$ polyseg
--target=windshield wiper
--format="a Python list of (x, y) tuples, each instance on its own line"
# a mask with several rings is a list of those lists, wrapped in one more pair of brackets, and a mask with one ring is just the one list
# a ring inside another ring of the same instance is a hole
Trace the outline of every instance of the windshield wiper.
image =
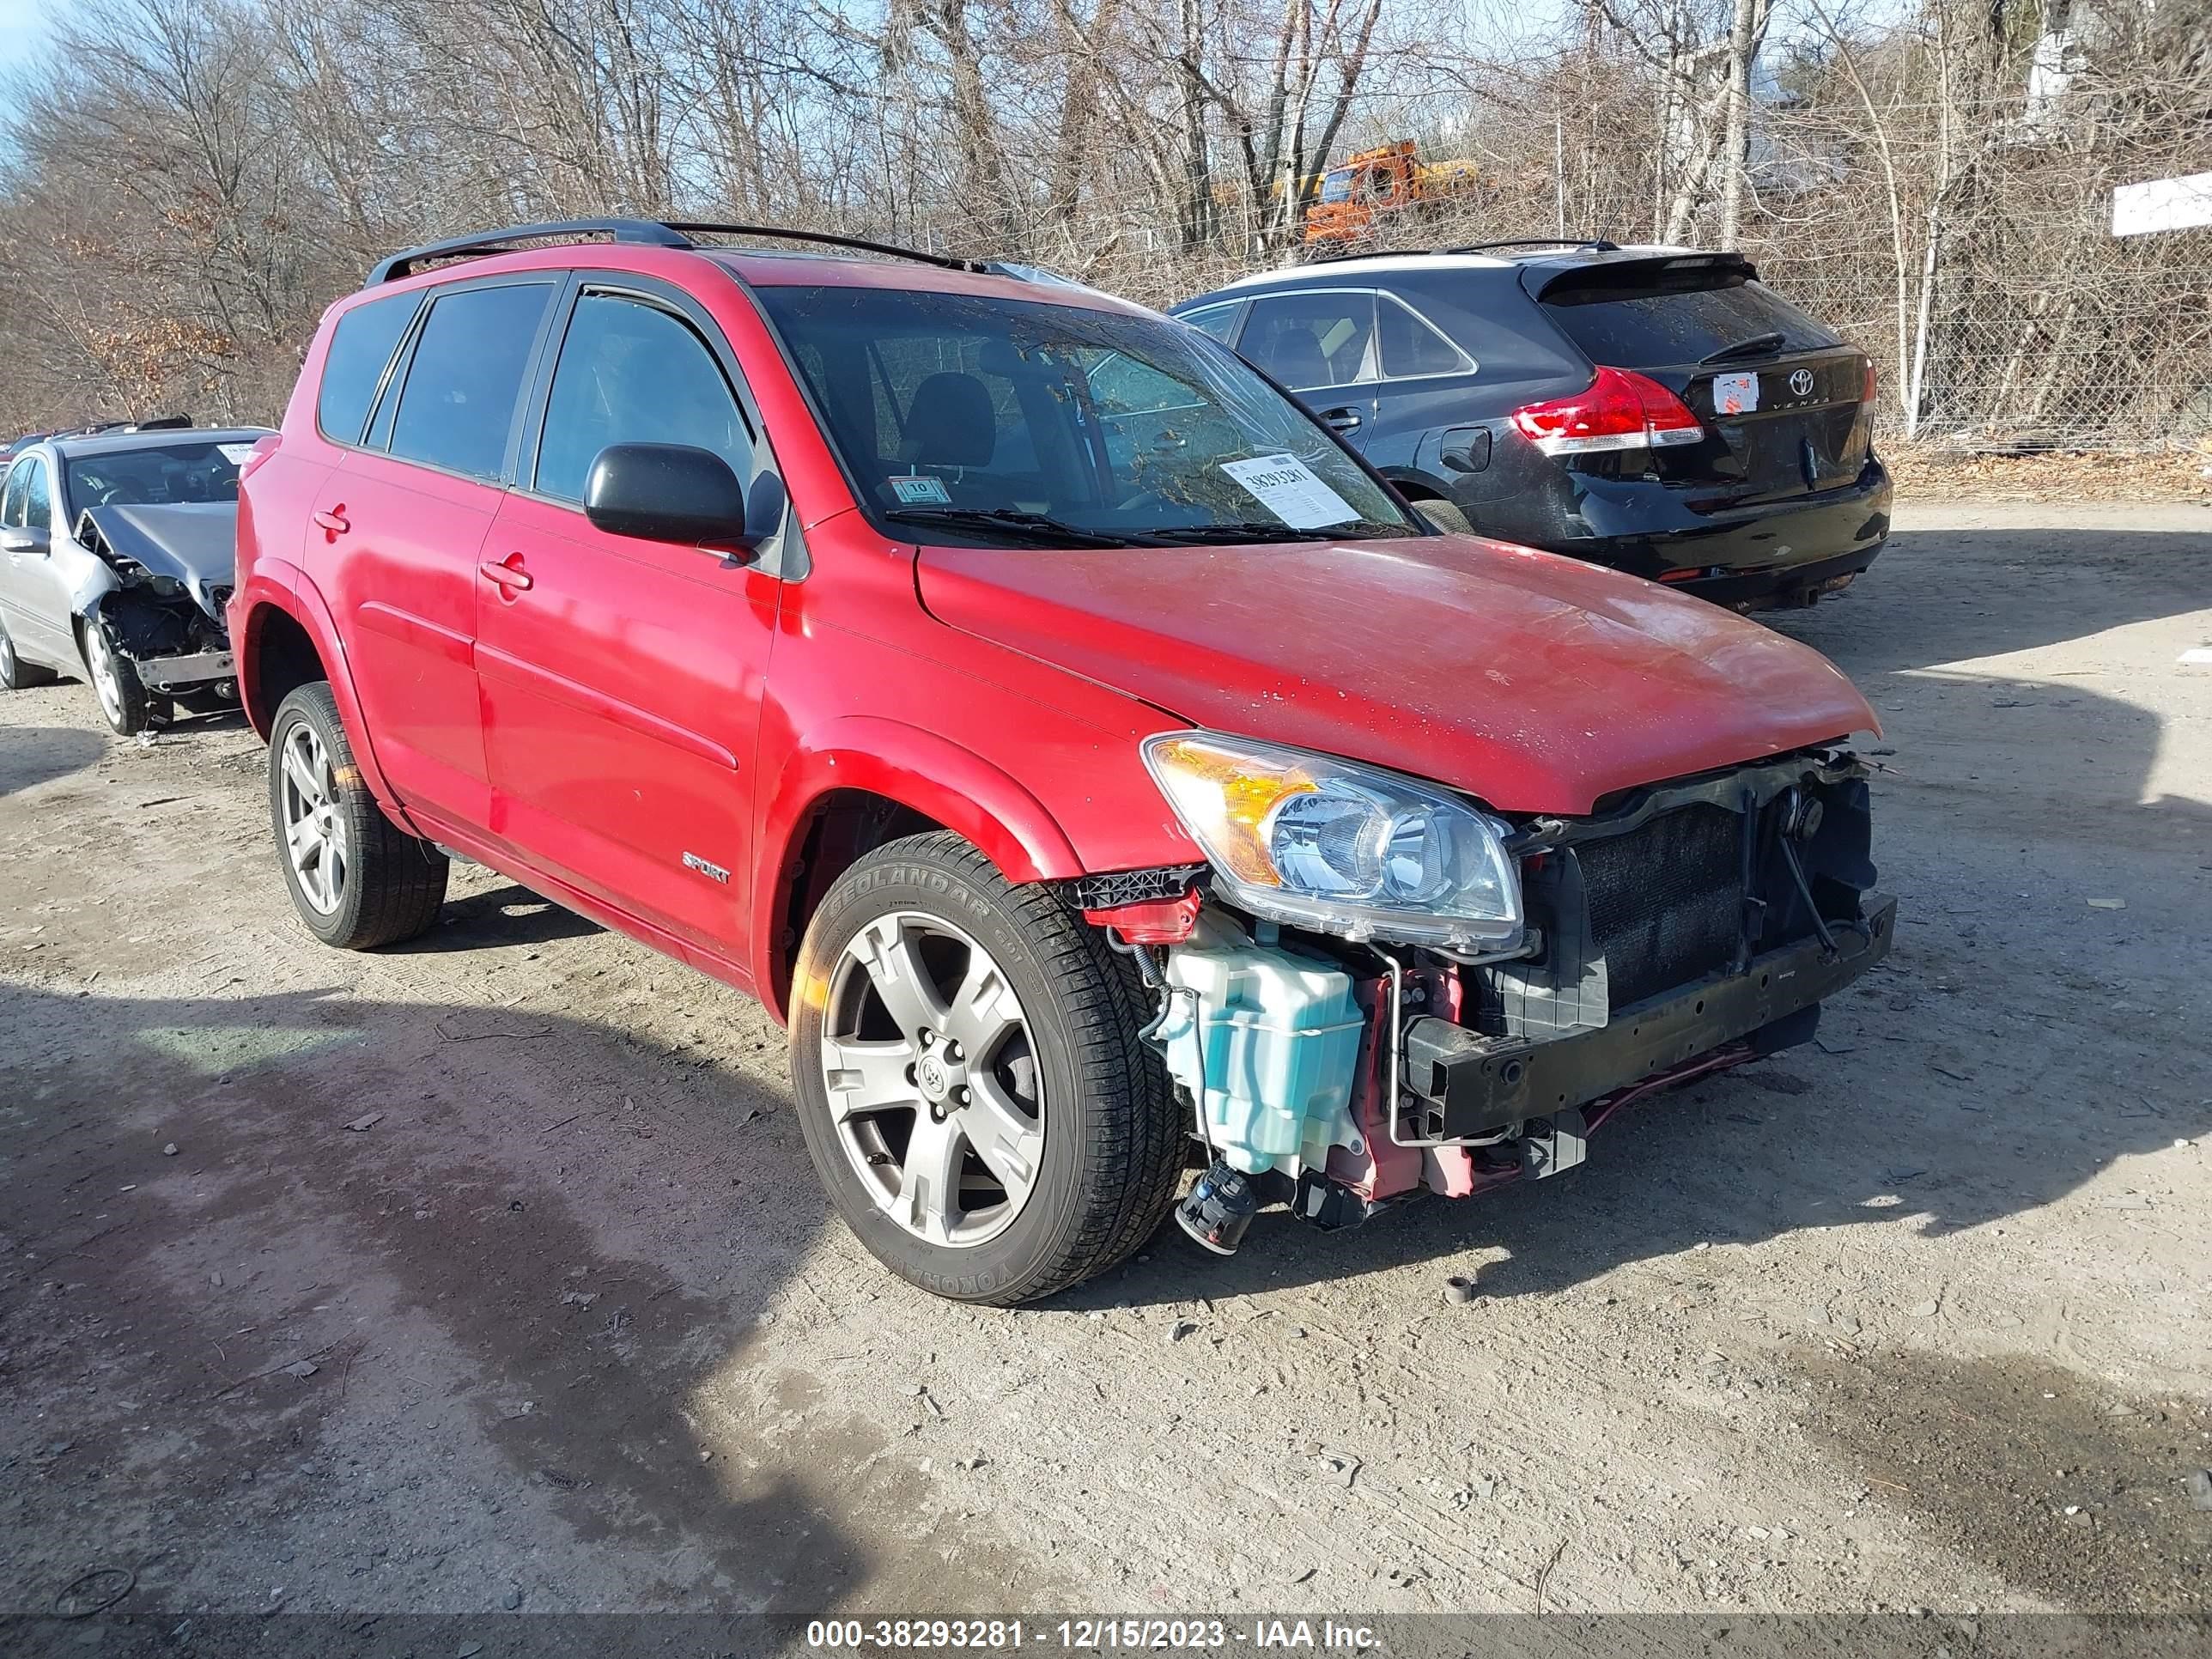
[(1059, 544), (1092, 548), (1159, 544), (1142, 535), (1085, 529), (1045, 514), (1010, 508), (945, 507), (918, 507), (885, 509), (882, 516), (893, 520), (984, 531), (1045, 546)]
[(1337, 540), (1365, 538), (1377, 534), (1395, 535), (1408, 533), (1401, 527), (1360, 519), (1327, 527), (1294, 527), (1278, 522), (1246, 521), (1153, 528), (1149, 533), (1166, 543), (1262, 544), (1305, 540)]
[(1708, 366), (1744, 356), (1763, 355), (1785, 343), (1785, 337), (1781, 331), (1768, 331), (1741, 340), (1710, 354), (1700, 360), (1700, 366)]

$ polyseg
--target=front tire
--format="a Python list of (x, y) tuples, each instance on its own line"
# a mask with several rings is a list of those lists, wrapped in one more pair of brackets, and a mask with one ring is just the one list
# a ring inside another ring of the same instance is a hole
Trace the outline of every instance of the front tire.
[(415, 938), (434, 925), (444, 897), (450, 866), (444, 854), (390, 822), (363, 781), (329, 685), (319, 680), (295, 690), (281, 702), (271, 725), (268, 762), (270, 808), (280, 864), (299, 915), (317, 939), (338, 948), (362, 951)]
[(955, 1300), (1006, 1306), (1049, 1294), (1114, 1267), (1153, 1233), (1171, 1209), (1182, 1165), (1183, 1126), (1160, 1060), (1137, 1035), (1147, 1015), (1135, 973), (1048, 887), (1010, 884), (974, 846), (947, 832), (895, 841), (860, 859), (834, 883), (806, 930), (796, 972), (792, 1021), (794, 1086), (808, 1150), (837, 1211), (863, 1244), (895, 1273), (927, 1291)]
[(114, 732), (125, 737), (137, 735), (153, 723), (157, 705), (140, 678), (134, 664), (114, 646), (104, 624), (94, 617), (81, 623), (80, 641), (89, 678), (105, 718)]

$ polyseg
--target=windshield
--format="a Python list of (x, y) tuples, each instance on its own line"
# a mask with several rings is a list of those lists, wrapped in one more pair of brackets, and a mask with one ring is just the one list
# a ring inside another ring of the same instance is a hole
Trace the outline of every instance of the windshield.
[(1157, 318), (1024, 300), (839, 287), (763, 287), (758, 297), (785, 338), (824, 416), (830, 436), (867, 506), (906, 539), (961, 544), (1007, 541), (1046, 545), (1139, 545), (1193, 540), (1258, 542), (1324, 536), (1421, 533), (1386, 492), (1323, 428), (1225, 349), (1193, 328)]
[(1322, 202), (1338, 203), (1348, 201), (1352, 195), (1353, 175), (1351, 168), (1340, 168), (1329, 172), (1325, 176), (1320, 197)]
[(73, 513), (106, 505), (165, 504), (236, 501), (240, 465), (252, 450), (252, 440), (178, 442), (65, 457), (66, 498)]

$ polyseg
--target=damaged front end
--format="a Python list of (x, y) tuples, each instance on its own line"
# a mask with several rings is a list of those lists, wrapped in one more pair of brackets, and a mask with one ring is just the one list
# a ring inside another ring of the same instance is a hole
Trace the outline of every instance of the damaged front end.
[(1170, 734), (1185, 747), (1153, 768), (1210, 865), (1085, 879), (1075, 895), (1087, 918), (1136, 958), (1159, 1008), (1147, 1031), (1189, 1103), (1209, 1165), (1177, 1213), (1183, 1228), (1209, 1249), (1233, 1251), (1257, 1208), (1278, 1200), (1316, 1225), (1343, 1226), (1422, 1191), (1464, 1197), (1509, 1181), (1555, 1176), (1583, 1162), (1589, 1137), (1613, 1112), (1648, 1092), (1811, 1040), (1823, 1000), (1863, 974), (1889, 951), (1895, 901), (1875, 890), (1866, 769), (1846, 752), (1810, 751), (1629, 793), (1585, 817), (1505, 823), (1419, 784), (1245, 744), (1193, 755), (1194, 734)]
[(113, 580), (79, 596), (79, 611), (88, 626), (101, 627), (113, 648), (129, 659), (147, 690), (165, 697), (208, 690), (219, 699), (235, 698), (235, 669), (224, 616), (234, 581), (236, 508), (230, 501), (113, 506), (87, 508), (79, 518), (76, 541), (104, 563)]

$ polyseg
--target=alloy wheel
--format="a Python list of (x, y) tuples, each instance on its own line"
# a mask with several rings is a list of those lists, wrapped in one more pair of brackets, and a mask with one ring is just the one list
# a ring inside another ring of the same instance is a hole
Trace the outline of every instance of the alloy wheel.
[(336, 911), (343, 897), (349, 855), (344, 820), (338, 808), (336, 779), (324, 744), (305, 721), (295, 725), (284, 739), (282, 760), (282, 804), (287, 855), (303, 897), (321, 915)]
[(1028, 1019), (1002, 968), (975, 939), (939, 917), (904, 910), (875, 918), (848, 943), (831, 971), (820, 1050), (821, 1068), (840, 1146), (877, 1205), (903, 1230), (930, 1244), (961, 1249), (982, 1244), (1011, 1225), (1033, 1193), (1042, 1164), (1045, 1103)]
[(104, 711), (113, 726), (123, 727), (125, 719), (125, 700), (113, 655), (104, 628), (94, 622), (84, 629), (86, 655), (94, 689)]

